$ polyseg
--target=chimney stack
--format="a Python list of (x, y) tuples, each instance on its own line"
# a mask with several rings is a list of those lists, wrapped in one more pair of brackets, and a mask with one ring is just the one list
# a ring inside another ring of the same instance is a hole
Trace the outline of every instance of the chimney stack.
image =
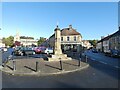
[(101, 36), (101, 39), (105, 38), (103, 37), (105, 36)]
[(69, 29), (72, 30), (72, 25), (69, 25)]

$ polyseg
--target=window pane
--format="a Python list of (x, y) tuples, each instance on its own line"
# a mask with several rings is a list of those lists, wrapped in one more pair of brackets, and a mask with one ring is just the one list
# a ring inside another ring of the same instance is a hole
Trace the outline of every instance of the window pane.
[(76, 41), (76, 36), (74, 36), (74, 41)]
[(67, 41), (69, 41), (69, 37), (67, 37)]
[(63, 41), (63, 37), (61, 37), (61, 41)]

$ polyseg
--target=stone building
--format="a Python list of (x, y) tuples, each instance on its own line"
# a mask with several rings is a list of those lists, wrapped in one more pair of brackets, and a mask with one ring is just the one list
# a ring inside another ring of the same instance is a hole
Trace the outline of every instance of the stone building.
[(116, 50), (120, 50), (120, 28), (119, 26), (119, 30), (113, 34), (111, 36), (109, 40), (110, 41), (109, 44), (110, 49)]
[(97, 47), (97, 51), (98, 50), (105, 53), (109, 53), (111, 49), (112, 50), (120, 50), (120, 28), (119, 26), (119, 30), (116, 32), (110, 35), (108, 35), (108, 36), (103, 38), (99, 41), (98, 41), (96, 49)]
[(37, 40), (33, 40), (35, 39), (32, 37), (20, 36), (19, 33), (16, 33), (15, 37), (14, 35), (14, 43), (16, 43), (16, 42), (21, 44), (19, 45), (25, 46), (29, 46), (36, 45), (37, 47)]
[(83, 45), (82, 46), (87, 49), (91, 48), (92, 47), (93, 47), (89, 41), (87, 40), (82, 40)]
[(2, 39), (0, 39), (0, 47), (5, 47), (5, 45), (2, 41)]
[[(61, 45), (62, 51), (69, 51), (67, 50), (71, 51), (75, 51), (80, 52), (81, 47), (82, 43), (82, 36), (78, 31), (77, 33), (76, 29), (72, 28), (72, 24), (71, 26), (70, 24), (68, 28), (63, 28), (61, 31), (60, 29), (61, 33), (61, 38), (60, 42), (61, 40)], [(48, 43), (49, 41), (49, 45), (50, 47), (54, 47), (55, 38), (55, 34), (53, 34), (49, 39)]]
[(100, 41), (98, 41), (96, 47), (97, 50), (101, 52), (102, 52), (102, 42)]

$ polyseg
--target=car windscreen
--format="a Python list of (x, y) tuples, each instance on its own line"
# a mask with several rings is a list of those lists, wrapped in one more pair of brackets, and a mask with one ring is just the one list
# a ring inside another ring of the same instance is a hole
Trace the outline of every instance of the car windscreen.
[(48, 48), (48, 50), (54, 50), (52, 48)]

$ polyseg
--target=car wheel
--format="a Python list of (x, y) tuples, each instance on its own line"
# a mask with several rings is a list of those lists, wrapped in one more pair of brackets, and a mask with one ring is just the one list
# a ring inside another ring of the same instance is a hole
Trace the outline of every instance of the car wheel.
[(113, 57), (112, 53), (111, 56), (112, 57)]
[(47, 51), (47, 54), (49, 54), (49, 51)]
[(21, 57), (22, 56), (25, 54), (21, 53)]
[(35, 53), (36, 52), (33, 52), (33, 56)]

